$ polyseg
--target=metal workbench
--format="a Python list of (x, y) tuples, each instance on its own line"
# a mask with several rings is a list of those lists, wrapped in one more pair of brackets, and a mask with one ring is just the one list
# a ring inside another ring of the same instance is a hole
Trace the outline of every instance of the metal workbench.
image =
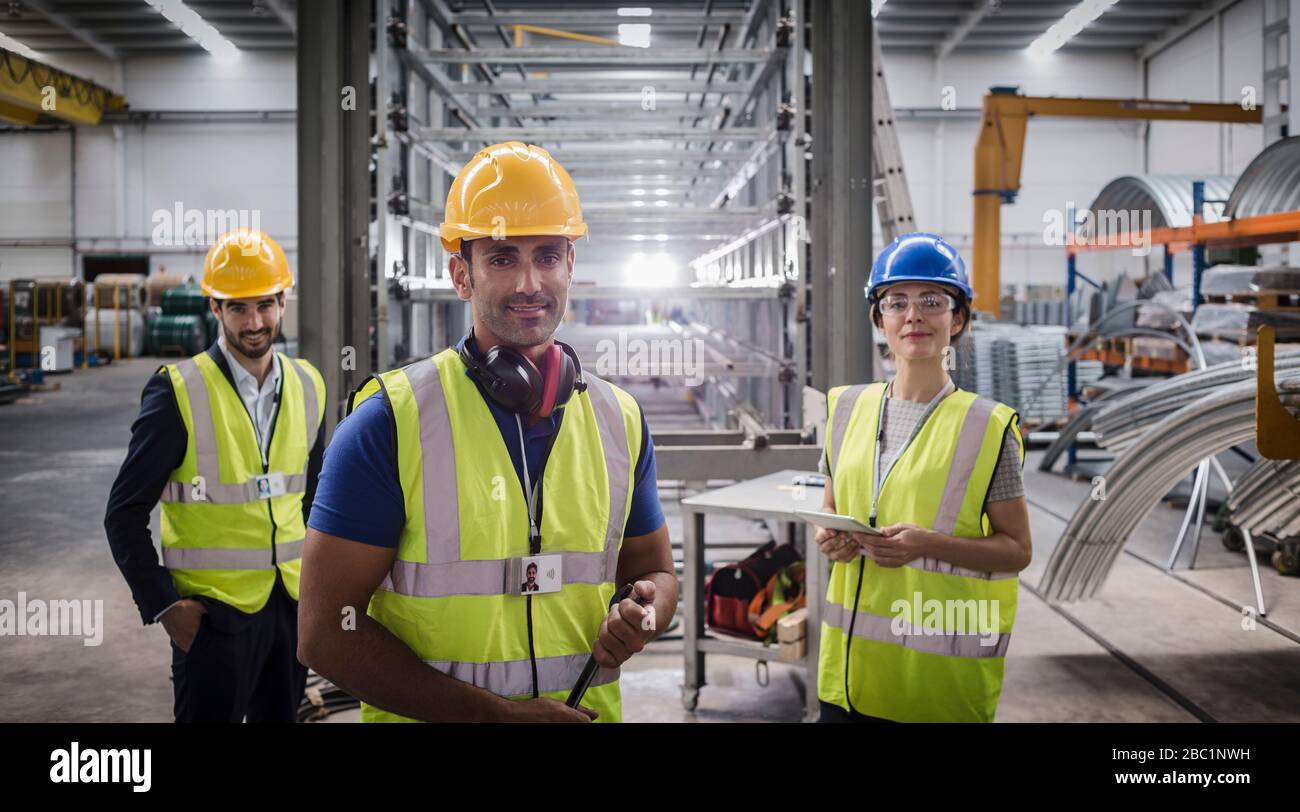
[(721, 515), (755, 519), (777, 519), (793, 529), (783, 537), (804, 538), (807, 599), (806, 653), (802, 664), (806, 672), (805, 721), (814, 721), (818, 714), (817, 683), (817, 662), (821, 612), (827, 580), (827, 561), (804, 532), (807, 525), (793, 514), (795, 509), (821, 510), (824, 489), (811, 486), (796, 489), (792, 481), (798, 474), (816, 474), (812, 471), (785, 470), (681, 500), (683, 515), (683, 579), (684, 589), (683, 615), (685, 671), (682, 700), (687, 711), (695, 711), (701, 689), (705, 684), (705, 654), (726, 654), (766, 661), (778, 660), (778, 646), (764, 647), (761, 642), (708, 634), (705, 627), (704, 587), (705, 581), (705, 515)]

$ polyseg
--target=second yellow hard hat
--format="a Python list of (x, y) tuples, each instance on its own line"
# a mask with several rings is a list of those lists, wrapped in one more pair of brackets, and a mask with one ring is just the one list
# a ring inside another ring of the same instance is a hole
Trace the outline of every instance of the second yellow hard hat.
[(215, 241), (205, 259), (201, 290), (203, 294), (219, 299), (252, 298), (275, 294), (292, 287), (294, 282), (285, 253), (273, 239), (263, 231), (254, 229), (239, 229), (224, 234)]

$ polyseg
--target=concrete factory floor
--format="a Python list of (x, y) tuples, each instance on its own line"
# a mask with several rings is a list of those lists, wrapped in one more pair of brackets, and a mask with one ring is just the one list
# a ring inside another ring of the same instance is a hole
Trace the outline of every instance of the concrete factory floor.
[[(1038, 453), (1031, 453), (1025, 471), (1034, 531), (1035, 562), (1024, 579), (998, 719), (1006, 721), (1300, 721), (1300, 580), (1282, 577), (1261, 560), (1269, 621), (1244, 630), (1240, 605), (1255, 604), (1245, 557), (1225, 551), (1212, 531), (1205, 533), (1197, 569), (1168, 573), (1152, 563), (1165, 561), (1182, 513), (1158, 506), (1130, 543), (1099, 598), (1052, 608), (1032, 592), (1066, 519), (1089, 493), (1090, 484), (1036, 471)], [(172, 707), (168, 641), (159, 626), (144, 627), (104, 542), (102, 520), (107, 494), (125, 451), (142, 384), (158, 362), (144, 359), (59, 377), (62, 388), (0, 409), (0, 487), (5, 527), (0, 533), (0, 598), (103, 599), (105, 627), (102, 646), (88, 647), (71, 637), (0, 637), (0, 721), (169, 721)], [(803, 669), (773, 663), (768, 687), (758, 687), (752, 660), (712, 655), (696, 715), (686, 714), (678, 699), (683, 666), (679, 640), (663, 640), (628, 663), (623, 678), (625, 715), (629, 721), (796, 721), (802, 716)], [(762, 523), (717, 518), (709, 520), (709, 545), (736, 544), (739, 548), (710, 550), (712, 560), (730, 560), (770, 537)], [(644, 394), (653, 427), (659, 413), (669, 426), (689, 424), (689, 411), (664, 401), (669, 391)], [(665, 490), (665, 507), (675, 539), (680, 537), (681, 519), (674, 493)]]

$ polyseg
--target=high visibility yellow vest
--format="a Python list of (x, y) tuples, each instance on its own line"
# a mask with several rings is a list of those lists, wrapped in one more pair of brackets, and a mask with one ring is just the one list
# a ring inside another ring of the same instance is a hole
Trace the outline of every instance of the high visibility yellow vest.
[[(921, 558), (897, 569), (880, 567), (866, 557), (846, 563), (834, 563), (827, 591), (820, 641), (818, 691), (820, 700), (864, 714), (899, 721), (993, 721), (1001, 689), (1004, 663), (1016, 612), (1018, 574), (969, 571), (937, 559)], [(1012, 408), (960, 389), (944, 397), (886, 477), (879, 497), (876, 527), (908, 522), (955, 537), (982, 538), (991, 533), (984, 503), (1008, 429), (1024, 449)], [(868, 524), (874, 479), (873, 456), (885, 383), (835, 388), (828, 393), (827, 452), (837, 511)]]
[[(641, 418), (632, 396), (587, 372), (588, 389), (570, 399), (543, 473), (540, 554), (562, 554), (562, 587), (559, 592), (520, 596), (521, 558), (529, 554), (530, 530), (525, 496), (498, 425), (454, 349), (371, 380), (358, 391), (353, 404), (380, 391), (387, 400), (396, 424), (398, 468), (407, 513), (392, 571), (370, 601), (368, 612), (430, 666), (457, 679), (513, 699), (529, 699), (535, 694), (563, 701), (584, 667), (615, 588), (616, 569), (633, 488), (635, 462), (641, 446)], [(582, 703), (599, 712), (599, 722), (622, 719), (617, 669), (600, 669)], [(362, 721), (411, 721), (362, 703)]]
[(254, 424), (241, 398), (212, 357), (205, 352), (164, 368), (170, 379), (187, 434), (186, 454), (180, 466), (173, 470), (160, 499), (163, 560), (181, 596), (209, 596), (251, 614), (260, 610), (269, 598), (278, 570), (291, 597), (298, 598), (300, 564), (305, 528), (302, 513), (309, 455), (318, 434), (325, 407), (325, 385), (319, 372), (306, 361), (279, 354), (283, 378), (280, 403), (273, 424), (267, 464), (263, 464)]

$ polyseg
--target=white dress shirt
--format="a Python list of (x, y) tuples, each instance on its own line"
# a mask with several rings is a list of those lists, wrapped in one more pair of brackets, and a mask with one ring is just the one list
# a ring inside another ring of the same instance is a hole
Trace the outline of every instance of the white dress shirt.
[(273, 356), (271, 369), (260, 387), (255, 376), (242, 367), (229, 351), (223, 334), (218, 340), (218, 345), (225, 358), (233, 376), (236, 390), (252, 418), (262, 457), (263, 464), (267, 461), (271, 428), (277, 410), (282, 371), (278, 356), (271, 350)]

